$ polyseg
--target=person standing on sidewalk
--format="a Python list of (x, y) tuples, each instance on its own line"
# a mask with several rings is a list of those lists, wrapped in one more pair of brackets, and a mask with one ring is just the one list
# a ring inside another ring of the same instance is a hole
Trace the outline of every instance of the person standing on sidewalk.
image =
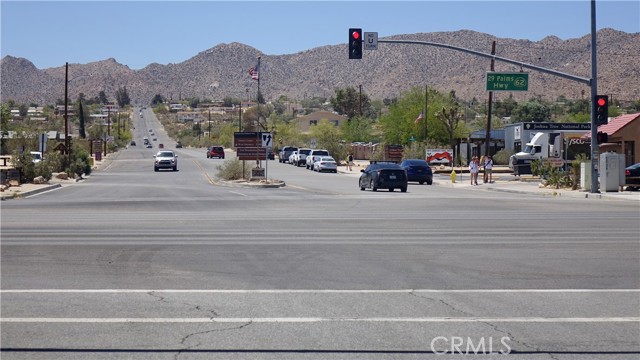
[(469, 164), (469, 168), (471, 185), (478, 185), (477, 180), (479, 170), (479, 166), (478, 159), (475, 155), (471, 160)]
[(484, 183), (492, 183), (492, 171), (493, 163), (492, 158), (489, 154), (485, 157), (484, 164)]
[(352, 171), (353, 163), (353, 157), (352, 153), (349, 153), (347, 158), (347, 162), (348, 170), (351, 171)]

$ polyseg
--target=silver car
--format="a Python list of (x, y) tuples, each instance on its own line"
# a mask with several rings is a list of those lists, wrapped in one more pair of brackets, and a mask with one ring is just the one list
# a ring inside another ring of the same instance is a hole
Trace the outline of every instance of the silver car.
[(337, 164), (334, 158), (333, 158), (329, 156), (322, 156), (317, 158), (313, 165), (313, 170), (316, 171), (321, 172), (325, 171), (337, 173)]
[(154, 155), (154, 171), (158, 171), (161, 169), (172, 169), (173, 171), (177, 171), (177, 155), (173, 151), (167, 150), (163, 150), (158, 152), (158, 153)]

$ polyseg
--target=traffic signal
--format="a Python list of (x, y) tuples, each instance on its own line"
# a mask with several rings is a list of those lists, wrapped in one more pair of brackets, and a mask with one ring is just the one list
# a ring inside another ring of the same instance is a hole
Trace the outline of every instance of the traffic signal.
[(362, 59), (362, 29), (358, 28), (349, 28), (349, 59)]
[(594, 105), (596, 109), (595, 113), (596, 119), (596, 124), (599, 125), (608, 124), (608, 107), (609, 103), (607, 95), (596, 95), (594, 101)]
[(607, 143), (608, 141), (608, 134), (605, 132), (597, 132), (597, 143), (600, 144)]

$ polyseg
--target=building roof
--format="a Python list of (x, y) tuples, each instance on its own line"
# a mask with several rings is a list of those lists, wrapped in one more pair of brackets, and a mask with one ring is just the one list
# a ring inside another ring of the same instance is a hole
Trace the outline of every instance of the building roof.
[(633, 114), (627, 114), (616, 117), (610, 120), (608, 124), (598, 126), (598, 132), (604, 132), (609, 135), (613, 135), (621, 129), (640, 117), (640, 113), (635, 113)]

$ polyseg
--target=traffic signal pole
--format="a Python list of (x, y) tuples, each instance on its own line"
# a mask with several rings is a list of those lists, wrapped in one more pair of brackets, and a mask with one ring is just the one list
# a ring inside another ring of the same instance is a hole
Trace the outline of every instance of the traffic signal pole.
[(598, 193), (598, 176), (596, 168), (596, 159), (598, 159), (598, 152), (597, 129), (598, 125), (596, 115), (597, 75), (597, 69), (596, 32), (596, 9), (595, 0), (591, 0), (591, 60), (592, 70), (590, 86), (591, 86), (591, 99), (592, 103), (591, 112), (591, 184), (590, 193)]
[[(597, 130), (598, 124), (596, 120), (596, 109), (595, 100), (597, 92), (597, 73), (596, 28), (596, 8), (595, 4), (596, 0), (591, 0), (591, 60), (592, 70), (591, 79), (570, 74), (502, 57), (456, 46), (432, 42), (412, 40), (390, 40), (378, 39), (378, 43), (412, 44), (417, 45), (425, 45), (449, 49), (463, 52), (518, 66), (522, 68), (530, 69), (589, 85), (591, 89), (591, 99), (592, 103), (591, 116), (591, 193), (598, 193), (598, 175), (596, 169), (596, 160), (598, 157), (598, 151)], [(350, 28), (350, 35), (352, 30), (355, 30)]]

